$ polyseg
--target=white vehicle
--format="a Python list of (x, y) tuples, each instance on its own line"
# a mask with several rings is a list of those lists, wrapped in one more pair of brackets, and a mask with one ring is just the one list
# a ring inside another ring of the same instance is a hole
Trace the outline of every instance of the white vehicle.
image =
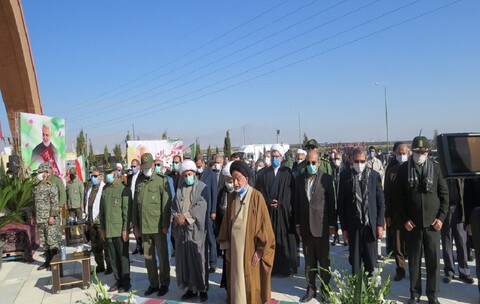
[[(245, 145), (241, 146), (237, 152), (238, 152), (242, 153), (245, 159), (248, 160), (252, 160), (257, 161), (262, 154), (266, 151), (270, 151), (272, 144), (253, 144), (249, 145)], [(290, 145), (288, 144), (279, 144), (284, 148), (285, 152), (290, 149)]]

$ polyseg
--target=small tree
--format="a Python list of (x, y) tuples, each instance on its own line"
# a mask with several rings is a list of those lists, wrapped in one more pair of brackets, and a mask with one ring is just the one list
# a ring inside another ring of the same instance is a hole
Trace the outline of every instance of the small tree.
[(196, 155), (194, 156), (202, 155), (202, 153), (200, 145), (198, 138), (196, 140)]
[(167, 130), (164, 130), (163, 134), (162, 132), (162, 136), (161, 139), (163, 140), (167, 140), (168, 138)]
[(224, 155), (229, 158), (232, 153), (231, 152), (231, 142), (230, 137), (229, 130), (226, 131), (226, 136), (224, 140)]
[(79, 133), (76, 140), (76, 157), (86, 154), (86, 141), (84, 133), (82, 128)]
[(218, 155), (220, 154), (218, 146), (216, 146), (215, 154)]
[(212, 152), (210, 144), (207, 149), (207, 162), (211, 160), (212, 156)]
[(131, 136), (130, 135), (129, 130), (127, 130), (126, 139), (124, 140), (129, 141), (131, 140)]
[(123, 157), (120, 145), (116, 144), (114, 150), (113, 148), (113, 153), (116, 159), (116, 162), (121, 163), (123, 163)]
[(435, 129), (434, 132), (432, 141), (430, 143), (430, 148), (432, 149), (436, 149), (437, 147), (436, 143), (436, 139), (439, 133), (438, 129)]
[(89, 146), (88, 161), (90, 166), (95, 165), (96, 165), (96, 160), (91, 140), (89, 140)]
[(104, 150), (104, 154), (103, 161), (104, 159), (104, 164), (107, 164), (109, 159), (110, 153), (109, 153), (107, 145), (106, 144)]

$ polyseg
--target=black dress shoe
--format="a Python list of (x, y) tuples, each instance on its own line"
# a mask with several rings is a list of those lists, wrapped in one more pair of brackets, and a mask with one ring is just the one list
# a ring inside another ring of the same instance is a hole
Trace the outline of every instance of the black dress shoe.
[(314, 298), (316, 297), (316, 291), (307, 290), (307, 292), (303, 298), (301, 298), (299, 302), (303, 303), (308, 302)]
[(395, 276), (394, 277), (394, 281), (399, 281), (405, 278), (405, 274), (400, 272), (397, 272)]
[(160, 289), (149, 286), (147, 290), (144, 293), (145, 296), (148, 296), (156, 292), (158, 292), (158, 290)]
[(111, 287), (109, 288), (108, 292), (112, 292), (116, 291), (120, 290), (118, 289), (122, 287), (118, 286), (117, 282), (116, 284), (115, 284)]
[(436, 298), (429, 298), (428, 300), (428, 304), (440, 304), (439, 300)]
[(415, 304), (420, 302), (420, 299), (418, 298), (412, 297), (414, 298), (410, 298), (407, 303), (408, 304)]
[(209, 273), (215, 273), (216, 272), (216, 268), (214, 267), (210, 267), (209, 269)]
[(139, 249), (137, 248), (131, 253), (134, 255), (138, 254), (139, 253)]
[(460, 280), (468, 284), (472, 284), (474, 283), (474, 279), (469, 275), (461, 275), (459, 276), (459, 280)]
[(118, 290), (119, 293), (123, 293), (127, 292), (131, 289), (131, 285), (127, 285), (125, 286), (121, 286)]
[(184, 301), (191, 299), (197, 296), (197, 293), (193, 293), (192, 291), (188, 290), (187, 291), (185, 294), (181, 296), (181, 300)]
[(112, 274), (113, 272), (112, 268), (107, 268), (104, 273), (106, 275)]
[(454, 277), (453, 275), (447, 275), (443, 278), (443, 282), (446, 283), (450, 283)]
[(472, 254), (469, 254), (467, 259), (468, 261), (469, 262), (475, 261), (474, 260), (474, 258)]
[(208, 300), (208, 296), (207, 292), (200, 292), (200, 297), (199, 295), (200, 302), (204, 302)]
[(158, 296), (162, 296), (166, 294), (169, 290), (168, 286), (164, 285), (161, 285), (159, 290), (158, 292)]

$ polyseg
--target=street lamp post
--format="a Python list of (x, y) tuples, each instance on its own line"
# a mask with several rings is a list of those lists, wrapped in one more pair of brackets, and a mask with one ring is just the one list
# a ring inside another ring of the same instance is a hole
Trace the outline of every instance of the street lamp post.
[(377, 83), (374, 84), (376, 85), (384, 88), (384, 95), (385, 113), (386, 132), (387, 149), (387, 153), (389, 153), (389, 132), (388, 117), (387, 98), (387, 90), (386, 86), (384, 86), (377, 82)]

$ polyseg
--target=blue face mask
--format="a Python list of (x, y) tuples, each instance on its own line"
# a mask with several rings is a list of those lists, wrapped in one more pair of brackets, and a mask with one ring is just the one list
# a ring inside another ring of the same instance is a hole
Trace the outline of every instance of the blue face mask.
[(280, 160), (276, 158), (273, 158), (272, 161), (272, 165), (274, 168), (278, 168), (280, 165)]
[(117, 171), (117, 177), (121, 177), (121, 171)]
[(174, 171), (178, 171), (179, 169), (179, 163), (173, 163), (173, 167), (172, 167)]
[(131, 167), (132, 172), (133, 174), (137, 174), (138, 170), (137, 167)]
[(188, 186), (192, 186), (194, 183), (195, 179), (194, 175), (190, 175), (186, 177), (185, 180), (185, 181)]
[(112, 184), (114, 181), (114, 174), (112, 173), (110, 173), (106, 175), (106, 182), (110, 184)]
[(159, 174), (160, 172), (161, 174), (161, 167), (159, 166), (155, 166), (155, 173)]
[(91, 177), (92, 184), (96, 186), (97, 184), (98, 186), (99, 182), (98, 177)]
[(246, 189), (243, 187), (242, 187), (238, 189), (235, 189), (235, 192), (239, 195), (243, 195), (245, 193)]
[(308, 174), (312, 175), (317, 174), (318, 170), (317, 166), (312, 164), (308, 165), (307, 168)]

